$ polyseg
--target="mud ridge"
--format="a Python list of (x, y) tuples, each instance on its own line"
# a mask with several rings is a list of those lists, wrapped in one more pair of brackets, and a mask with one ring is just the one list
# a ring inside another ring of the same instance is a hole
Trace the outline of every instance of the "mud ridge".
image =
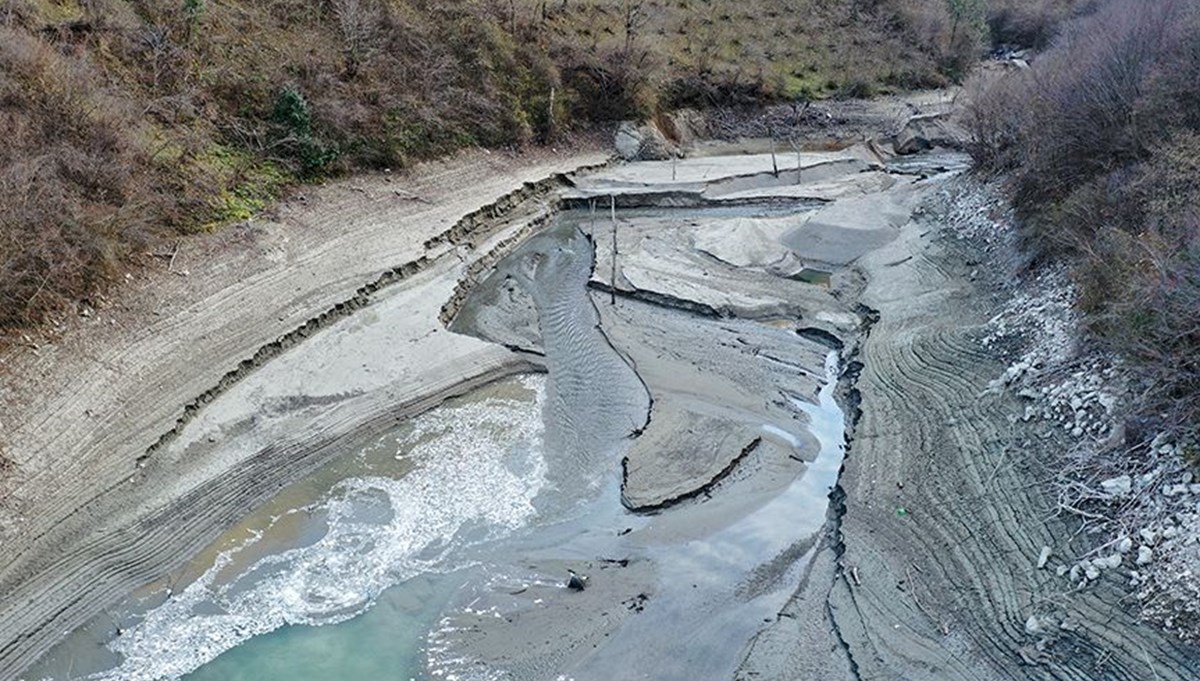
[[(561, 201), (556, 201), (551, 205), (546, 207), (514, 233), (510, 235), (485, 254), (479, 257), (469, 265), (465, 274), (459, 280), (455, 287), (453, 295), (443, 306), (439, 315), (440, 322), (447, 327), (463, 306), (473, 290), (486, 279), (496, 264), (522, 243), (531, 235), (550, 223), (561, 210)], [(530, 350), (522, 350), (529, 352), (537, 352)]]
[[(652, 505), (637, 505), (630, 502), (622, 492), (621, 503), (632, 512), (649, 514), (658, 512), (682, 502), (707, 494), (715, 487), (732, 474), (744, 460), (758, 448), (762, 441), (762, 437), (756, 437), (747, 445), (725, 467), (709, 480), (686, 493), (673, 497)], [(623, 488), (627, 477), (628, 457), (624, 457), (621, 462), (622, 470), (622, 484)]]
[(601, 201), (600, 207), (606, 207), (610, 203), (604, 199), (613, 199), (617, 209), (667, 208), (684, 209), (698, 209), (749, 206), (764, 208), (815, 208), (830, 203), (828, 199), (801, 197), (797, 198), (774, 196), (725, 198), (707, 197), (698, 192), (674, 191), (616, 192), (588, 197), (570, 196), (563, 199), (564, 209), (577, 210), (589, 209), (595, 201)]
[[(855, 308), (862, 324), (852, 349), (840, 359), (843, 368), (839, 376), (838, 398), (845, 414), (844, 435), (844, 453), (837, 480), (829, 495), (828, 524), (828, 534), (831, 538), (830, 547), (834, 556), (834, 581), (842, 580), (849, 584), (849, 580), (843, 560), (846, 548), (841, 525), (848, 510), (847, 493), (842, 483), (842, 478), (846, 471), (848, 461), (853, 454), (852, 443), (855, 429), (862, 417), (861, 398), (855, 385), (860, 377), (864, 365), (859, 361), (863, 344), (880, 317), (879, 312), (859, 303)], [(834, 585), (830, 584), (823, 598), (827, 620), (831, 624), (833, 636), (845, 655), (853, 678), (857, 680), (862, 678), (852, 647), (842, 632), (828, 595)], [(836, 340), (832, 334), (826, 334)]]
[[(237, 367), (228, 372), (212, 387), (184, 406), (182, 413), (172, 428), (164, 433), (136, 460), (139, 467), (177, 437), (202, 408), (257, 369), (313, 334), (369, 305), (372, 295), (384, 288), (410, 278), (428, 268), (440, 258), (424, 255), (416, 260), (401, 264), (385, 271), (374, 280), (362, 286), (348, 299), (335, 305), (273, 342), (259, 348), (252, 356), (241, 361)], [(572, 184), (568, 176), (560, 173), (536, 182), (527, 182), (521, 187), (463, 217), (440, 235), (425, 242), (426, 250), (433, 251), (448, 244), (454, 245), (493, 227), (500, 220), (528, 201), (547, 196)], [(579, 173), (603, 167), (607, 164), (581, 167)], [(513, 237), (517, 242), (522, 237)]]
[(588, 286), (602, 293), (647, 303), (660, 307), (668, 308), (690, 313), (709, 318), (721, 318), (725, 316), (718, 310), (706, 304), (656, 292), (646, 291), (641, 289), (627, 290), (616, 288), (609, 284), (594, 279), (588, 282)]

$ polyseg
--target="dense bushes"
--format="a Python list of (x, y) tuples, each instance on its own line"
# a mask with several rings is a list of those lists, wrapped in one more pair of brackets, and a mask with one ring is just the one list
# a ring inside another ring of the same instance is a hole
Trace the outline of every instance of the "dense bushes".
[(152, 162), (136, 112), (95, 85), (99, 75), (84, 61), (64, 56), (41, 40), (12, 29), (0, 29), (0, 159), (0, 326), (18, 325), (37, 316), (39, 312), (86, 295), (102, 279), (112, 273), (129, 247), (144, 240), (151, 223), (168, 217), (154, 210), (161, 198), (161, 188), (139, 176), (138, 168)]
[(1039, 49), (1046, 48), (1055, 36), (1061, 23), (1070, 15), (1078, 0), (988, 0), (987, 24), (991, 41), (995, 46), (1007, 45)]
[(1037, 59), (1032, 68), (1003, 77), (975, 96), (967, 118), (973, 133), (973, 152), (980, 166), (1008, 171), (1012, 176), (1013, 198), (1024, 233), (1035, 251), (1045, 257), (1071, 257), (1075, 262), (1082, 304), (1099, 339), (1125, 356), (1146, 383), (1143, 416), (1167, 426), (1195, 431), (1200, 419), (1200, 217), (1200, 8), (1185, 0), (1112, 0), (1068, 25), (1047, 53)]
[(486, 2), (434, 3), (381, 0), (270, 0), (260, 3), (160, 0), (95, 0), (85, 3), (8, 0), (0, 9), (0, 198), (0, 330), (27, 327), (96, 293), (161, 238), (248, 217), (269, 203), (291, 182), (360, 167), (396, 167), (471, 144), (498, 146), (549, 137), (570, 113), (561, 106), (550, 115), (547, 95), (561, 83), (540, 46), (500, 29), (500, 16)]

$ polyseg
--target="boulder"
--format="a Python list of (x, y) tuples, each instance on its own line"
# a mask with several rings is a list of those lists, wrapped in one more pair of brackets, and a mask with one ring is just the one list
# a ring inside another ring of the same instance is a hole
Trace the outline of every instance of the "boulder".
[(1101, 481), (1100, 486), (1109, 497), (1120, 498), (1128, 496), (1132, 489), (1132, 478), (1128, 475), (1123, 475)]
[(965, 132), (944, 113), (932, 113), (912, 115), (892, 139), (893, 152), (899, 155), (909, 155), (930, 149), (934, 147), (961, 148), (963, 141), (966, 137)]
[(636, 124), (630, 121), (625, 121), (619, 127), (615, 136), (614, 142), (618, 155), (626, 161), (649, 160), (666, 160), (678, 155), (678, 151), (658, 128), (651, 123)]
[(897, 134), (893, 142), (893, 152), (899, 155), (909, 155), (924, 151), (932, 148), (932, 143), (926, 138), (920, 134), (912, 127), (907, 126)]
[(695, 144), (697, 140), (707, 137), (709, 133), (707, 122), (702, 114), (692, 109), (682, 109), (666, 115), (661, 118), (661, 123), (663, 130), (667, 137), (681, 147), (689, 147)]

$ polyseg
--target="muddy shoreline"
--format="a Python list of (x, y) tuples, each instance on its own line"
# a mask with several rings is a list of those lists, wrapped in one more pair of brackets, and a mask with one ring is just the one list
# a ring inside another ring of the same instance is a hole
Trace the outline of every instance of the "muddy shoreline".
[[(647, 544), (721, 526), (723, 509), (758, 506), (803, 477), (814, 447), (806, 409), (827, 386), (831, 346), (842, 364), (836, 385), (850, 448), (817, 531), (758, 567), (773, 589), (794, 576), (798, 587), (730, 665), (737, 679), (822, 678), (1191, 678), (1197, 652), (1138, 622), (1120, 603), (1119, 576), (1079, 592), (1036, 566), (1040, 546), (1058, 545), (1071, 528), (1048, 516), (1032, 462), (1064, 443), (1058, 435), (1013, 420), (1011, 396), (981, 397), (1004, 367), (1002, 356), (977, 344), (979, 331), (1006, 297), (1003, 267), (979, 274), (979, 244), (950, 238), (944, 207), (979, 190), (973, 181), (945, 173), (941, 157), (888, 168), (870, 145), (792, 158), (790, 167), (759, 155), (640, 164), (563, 176), (600, 160), (590, 153), (517, 167), (498, 200), (466, 211), (448, 195), (438, 217), (420, 216), (424, 231), (392, 244), (387, 260), (346, 276), (334, 262), (279, 309), (266, 307), (248, 321), (277, 319), (266, 340), (231, 322), (220, 329), (248, 358), (236, 364), (192, 362), (176, 390), (188, 407), (147, 412), (137, 427), (111, 419), (105, 473), (42, 501), (27, 495), (24, 525), (5, 536), (0, 589), (0, 678), (12, 678), (55, 643), (123, 594), (177, 567), (234, 520), (287, 484), (397, 422), (488, 382), (520, 372), (548, 370), (560, 378), (548, 399), (563, 421), (597, 415), (551, 446), (597, 453), (605, 442), (622, 441), (621, 494), (625, 506), (662, 520)], [(640, 629), (671, 618), (640, 609), (653, 594), (652, 565), (634, 560), (630, 571), (595, 556), (572, 564), (609, 576), (590, 598), (634, 599), (638, 606), (601, 621), (589, 616), (591, 600), (568, 605), (553, 588), (529, 592), (552, 603), (513, 627), (468, 615), (460, 619), (469, 641), (447, 640), (485, 666), (545, 673), (544, 658), (589, 679), (619, 660), (684, 653), (671, 647), (631, 650)], [(287, 253), (273, 262), (276, 292), (301, 284)], [(31, 439), (26, 458), (47, 467), (27, 488), (72, 471), (51, 471), (53, 459)], [(578, 295), (539, 298), (539, 289), (568, 280), (582, 287)], [(623, 633), (625, 640), (594, 655), (574, 648)], [(610, 194), (621, 219), (591, 214), (593, 202)], [(510, 655), (511, 646), (527, 639), (541, 646), (537, 659)], [(193, 343), (204, 341), (204, 317), (185, 314)], [(567, 208), (575, 211), (562, 235), (546, 234)], [(475, 336), (446, 332), (464, 314)], [(39, 423), (69, 422), (76, 402)], [(565, 643), (535, 642), (548, 630), (562, 630)], [(327, 247), (316, 234), (309, 247), (317, 263)], [(116, 388), (131, 393), (144, 387), (135, 375)], [(86, 454), (107, 442), (93, 438), (75, 445)], [(479, 177), (476, 169), (449, 168), (470, 183)], [(376, 220), (373, 239), (399, 230)], [(383, 180), (368, 191), (400, 196)], [(590, 252), (585, 272), (576, 257), (585, 242)], [(430, 173), (426, 193), (448, 176)]]
[[(899, 239), (859, 261), (868, 282), (861, 301), (878, 315), (853, 361), (859, 370), (845, 381), (851, 440), (831, 513), (828, 534), (793, 600), (748, 648), (737, 679), (786, 678), (798, 668), (812, 669), (812, 678), (1095, 679), (1193, 679), (1200, 651), (1138, 620), (1119, 572), (1086, 589), (1058, 576), (1055, 567), (1072, 559), (1076, 535), (1072, 524), (1057, 515), (1043, 485), (1044, 467), (1071, 443), (1063, 430), (1014, 416), (1024, 409), (1016, 396), (987, 390), (1012, 359), (1005, 351), (981, 344), (990, 320), (1012, 298), (1018, 252), (958, 233), (949, 213), (957, 205), (985, 204), (996, 189), (962, 177), (925, 203), (923, 215), (903, 228)], [(1038, 567), (1042, 547), (1053, 547), (1047, 566)], [(986, 270), (977, 263), (990, 261), (1000, 266)]]
[[(495, 247), (487, 236), (533, 221), (555, 206), (551, 194), (564, 185), (563, 173), (604, 162), (604, 155), (586, 149), (572, 156), (532, 158), (523, 163), (470, 157), (428, 166), (409, 178), (363, 178), (317, 190), (317, 197), (300, 196), (281, 210), (289, 225), (257, 225), (249, 244), (211, 244), (232, 258), (208, 273), (189, 276), (147, 274), (162, 279), (166, 290), (147, 302), (134, 291), (97, 317), (108, 324), (83, 325), (54, 346), (5, 359), (11, 368), (34, 364), (26, 376), (64, 385), (84, 384), (73, 393), (25, 393), (26, 403), (11, 399), (23, 386), (9, 386), (3, 422), (28, 424), (7, 434), (24, 475), (6, 518), (0, 582), (0, 678), (13, 678), (59, 640), (123, 594), (176, 567), (223, 527), (276, 490), (340, 450), (335, 440), (361, 426), (367, 429), (418, 413), (483, 383), (539, 367), (506, 351), (469, 348), (446, 356), (461, 363), (396, 392), (378, 395), (353, 418), (314, 430), (307, 441), (202, 452), (180, 450), (178, 439), (207, 407), (286, 352), (364, 308), (369, 301), (436, 280), (455, 282), (472, 238), (485, 254)], [(103, 413), (95, 406), (76, 414), (94, 395), (96, 400), (120, 400), (125, 405), (63, 452), (60, 437)], [(241, 295), (252, 297), (254, 303), (229, 310), (169, 303), (199, 295), (235, 305)], [(110, 376), (101, 394), (86, 383), (97, 371), (78, 367), (94, 361), (108, 373), (125, 363), (136, 369)], [(171, 329), (166, 333), (135, 332), (133, 342), (113, 344), (112, 338), (139, 322)], [(142, 382), (150, 370), (178, 381), (152, 396)], [(491, 189), (501, 197), (489, 202), (455, 196), (466, 182), (475, 198)], [(106, 344), (100, 359), (87, 350), (71, 358), (64, 354), (97, 341)], [(322, 255), (340, 241), (355, 265)], [(438, 309), (431, 308), (416, 328), (436, 328)], [(75, 478), (74, 467), (92, 461), (92, 474)], [(344, 224), (359, 224), (363, 232), (347, 239)], [(417, 211), (400, 195), (425, 197)], [(134, 404), (151, 397), (156, 408), (138, 411)], [(178, 346), (207, 342), (202, 355)], [(167, 393), (177, 394), (184, 407), (171, 410)], [(227, 370), (220, 368), (241, 353), (248, 357)], [(65, 455), (78, 457), (67, 467), (59, 463)], [(57, 494), (34, 493), (48, 484)], [(304, 311), (314, 305), (324, 311), (311, 316)], [(193, 268), (202, 260), (179, 258)], [(208, 436), (219, 448), (227, 439)], [(480, 172), (493, 175), (480, 183)]]

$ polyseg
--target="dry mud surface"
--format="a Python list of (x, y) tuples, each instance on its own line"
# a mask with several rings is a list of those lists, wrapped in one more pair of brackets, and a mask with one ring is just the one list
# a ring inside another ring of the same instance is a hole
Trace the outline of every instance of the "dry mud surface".
[[(901, 227), (898, 238), (857, 263), (868, 282), (860, 300), (878, 315), (858, 353), (848, 396), (858, 412), (827, 540), (791, 603), (750, 647), (737, 678), (988, 679), (1197, 679), (1200, 652), (1137, 621), (1121, 577), (1114, 573), (1093, 588), (1078, 590), (1054, 568), (1070, 561), (1073, 526), (1056, 519), (1052, 500), (1043, 495), (1044, 467), (1065, 445), (1060, 431), (1013, 418), (1024, 408), (1010, 396), (991, 395), (988, 386), (1008, 366), (1002, 355), (979, 342), (990, 318), (1007, 303), (1004, 269), (979, 276), (980, 244), (948, 238), (944, 215), (934, 211)], [(946, 190), (952, 203), (957, 192), (970, 191), (970, 181), (956, 180)], [(1043, 545), (1055, 549), (1045, 569), (1037, 568)]]
[[(1055, 574), (1071, 550), (1071, 532), (1041, 493), (1039, 462), (1061, 445), (1057, 432), (1013, 418), (1015, 398), (986, 391), (1007, 363), (979, 340), (986, 322), (1007, 303), (1002, 269), (982, 273), (972, 240), (950, 240), (941, 208), (972, 183), (942, 169), (959, 161), (937, 153), (901, 162), (861, 145), (785, 159), (754, 153), (631, 164), (559, 178), (557, 174), (603, 160), (591, 153), (513, 162), (472, 155), (401, 178), (371, 178), (319, 189), (283, 208), (278, 219), (201, 243), (165, 271), (50, 346), (3, 359), (22, 379), (6, 388), (2, 421), (22, 472), (0, 546), (0, 678), (13, 678), (38, 655), (117, 598), (169, 571), (284, 484), (404, 419), (500, 376), (545, 370), (545, 447), (580, 471), (620, 468), (620, 492), (562, 556), (548, 546), (497, 582), (481, 585), (472, 607), (450, 613), (428, 641), (427, 655), (460, 662), (464, 678), (610, 678), (885, 679), (1196, 678), (1197, 652), (1138, 622), (1123, 603), (1119, 570), (1081, 591)], [(558, 578), (569, 567), (593, 578), (584, 592), (567, 592)], [(1047, 566), (1037, 566), (1043, 546), (1054, 547)]]
[(420, 277), (445, 297), (416, 296), (426, 307), (404, 331), (420, 342), (420, 333), (442, 333), (436, 306), (449, 297), (472, 256), (476, 227), (487, 226), (483, 238), (504, 227), (505, 216), (515, 223), (535, 221), (561, 183), (556, 174), (606, 161), (604, 153), (586, 151), (517, 158), (479, 152), (424, 166), (410, 174), (364, 177), (309, 190), (287, 201), (273, 218), (254, 221), (212, 237), (184, 242), (166, 270), (138, 275), (108, 306), (68, 326), (58, 339), (37, 348), (18, 347), (3, 357), (5, 381), (0, 399), (4, 441), (19, 470), (0, 515), (0, 678), (12, 678), (42, 652), (119, 596), (176, 566), (256, 502), (330, 454), (322, 444), (353, 426), (370, 431), (371, 424), (417, 412), (484, 381), (530, 367), (526, 361), (464, 338), (449, 348), (430, 341), (424, 355), (442, 359), (433, 369), (373, 377), (349, 373), (351, 386), (326, 386), (328, 392), (283, 391), (248, 407), (302, 419), (306, 405), (351, 403), (309, 431), (264, 446), (246, 419), (200, 434), (192, 417), (269, 360), (363, 307), (381, 286)]

